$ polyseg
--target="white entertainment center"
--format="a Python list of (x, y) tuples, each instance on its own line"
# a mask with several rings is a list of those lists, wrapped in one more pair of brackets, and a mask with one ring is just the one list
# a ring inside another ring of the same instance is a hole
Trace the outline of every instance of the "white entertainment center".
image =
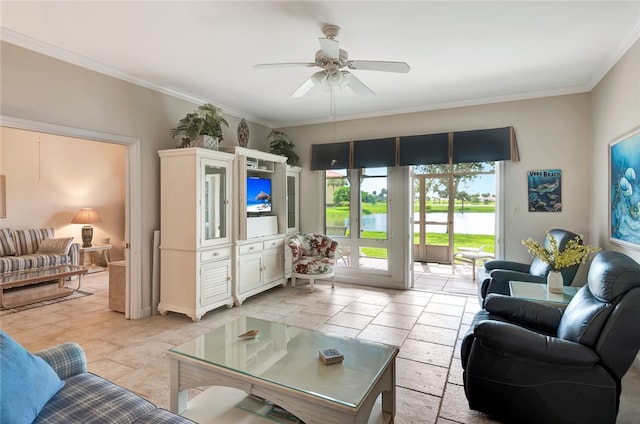
[(285, 157), (240, 147), (232, 147), (217, 151), (198, 148), (175, 149), (158, 151), (161, 161), (161, 276), (159, 312), (164, 315), (169, 311), (184, 313), (197, 322), (207, 312), (221, 306), (239, 306), (249, 297), (278, 285), (285, 285), (290, 273), (291, 262), (286, 241), (287, 236), (298, 232), (299, 168), (287, 166)]

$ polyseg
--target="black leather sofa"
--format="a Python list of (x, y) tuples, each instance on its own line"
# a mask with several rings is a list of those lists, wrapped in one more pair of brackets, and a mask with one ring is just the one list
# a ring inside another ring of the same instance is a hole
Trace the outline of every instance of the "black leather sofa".
[(581, 288), (565, 310), (516, 298), (495, 294), (487, 295), (485, 308), (476, 314), (462, 344), (461, 355), (465, 393), (471, 409), (482, 411), (505, 422), (522, 423), (589, 423), (600, 424), (615, 423), (619, 405), (622, 378), (631, 365), (640, 348), (640, 265), (621, 252), (603, 251), (594, 258), (588, 274), (588, 284)]

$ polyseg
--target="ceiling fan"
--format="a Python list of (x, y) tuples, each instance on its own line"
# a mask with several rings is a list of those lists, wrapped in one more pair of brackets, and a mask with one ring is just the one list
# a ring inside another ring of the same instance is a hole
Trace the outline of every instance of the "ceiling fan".
[(349, 60), (347, 52), (339, 48), (339, 42), (335, 39), (341, 28), (335, 25), (325, 25), (321, 28), (325, 38), (319, 38), (321, 49), (316, 52), (314, 62), (256, 64), (253, 67), (258, 69), (299, 66), (312, 67), (319, 66), (322, 70), (313, 74), (298, 87), (290, 96), (295, 97), (301, 97), (308, 93), (314, 86), (326, 91), (330, 91), (334, 88), (340, 89), (348, 87), (360, 96), (375, 96), (374, 92), (345, 68), (352, 70), (364, 70), (403, 73), (409, 73), (410, 67), (406, 62)]

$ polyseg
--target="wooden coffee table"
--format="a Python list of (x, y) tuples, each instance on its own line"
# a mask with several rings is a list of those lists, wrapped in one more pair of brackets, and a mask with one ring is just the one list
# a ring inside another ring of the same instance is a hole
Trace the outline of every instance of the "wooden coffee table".
[[(188, 388), (204, 386), (225, 386), (243, 390), (249, 395), (267, 400), (285, 409), (307, 424), (328, 424), (367, 423), (373, 407), (380, 394), (382, 411), (392, 423), (395, 415), (395, 361), (399, 348), (394, 346), (326, 334), (321, 332), (248, 317), (240, 317), (222, 326), (170, 350), (168, 354), (171, 360), (171, 379), (170, 408), (175, 413), (188, 412)], [(318, 351), (324, 348), (337, 348), (344, 355), (344, 362), (325, 366), (318, 358)], [(242, 340), (238, 335), (252, 329), (261, 330), (256, 339)]]
[[(87, 268), (81, 266), (67, 265), (59, 265), (55, 266), (16, 271), (0, 274), (0, 304), (2, 309), (6, 309), (13, 308), (29, 304), (58, 298), (70, 295), (80, 288), (82, 275), (87, 274)], [(73, 275), (78, 277), (77, 287), (74, 289), (65, 287), (65, 280)], [(4, 290), (12, 288), (24, 287), (25, 286), (34, 286), (25, 288), (9, 293), (4, 293)], [(55, 286), (51, 284), (39, 286), (39, 283), (47, 282), (56, 281), (59, 283)]]

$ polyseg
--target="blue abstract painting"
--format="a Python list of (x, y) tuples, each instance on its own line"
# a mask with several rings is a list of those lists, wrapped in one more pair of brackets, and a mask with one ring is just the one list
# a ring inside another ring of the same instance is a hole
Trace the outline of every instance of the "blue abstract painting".
[(636, 247), (640, 246), (640, 178), (640, 131), (636, 130), (634, 133), (610, 145), (610, 234), (611, 240), (630, 244)]

